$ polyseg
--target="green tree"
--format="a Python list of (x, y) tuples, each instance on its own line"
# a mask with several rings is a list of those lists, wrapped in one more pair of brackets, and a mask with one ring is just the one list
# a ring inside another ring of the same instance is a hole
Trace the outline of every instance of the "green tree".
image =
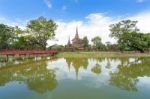
[(149, 50), (150, 50), (150, 33), (146, 33), (148, 34), (144, 34), (144, 39), (146, 42), (146, 49)]
[(51, 19), (49, 20), (43, 17), (40, 17), (37, 19), (29, 21), (29, 23), (27, 25), (28, 30), (29, 34), (33, 34), (32, 35), (35, 39), (36, 43), (41, 46), (42, 49), (46, 49), (47, 44), (47, 40), (52, 39), (55, 35), (55, 31), (57, 27), (56, 23), (52, 20)]
[(88, 49), (89, 47), (89, 42), (87, 36), (85, 36), (82, 40), (84, 49)]
[(144, 52), (144, 48), (146, 47), (146, 41), (144, 39), (144, 34), (140, 33), (139, 34), (139, 29), (136, 27), (137, 21), (125, 20), (123, 21), (122, 21), (118, 23), (110, 25), (110, 29), (111, 33), (110, 36), (116, 38), (118, 41), (118, 43), (120, 50), (137, 50), (141, 52)]
[(13, 42), (12, 47), (12, 48), (17, 49), (25, 49), (27, 47), (26, 44), (27, 46), (26, 41), (25, 37), (19, 37)]
[(48, 48), (48, 49), (53, 50), (62, 51), (64, 48), (64, 46), (55, 44), (49, 47)]
[(144, 35), (145, 34), (141, 33), (134, 32), (128, 33), (129, 32), (123, 34), (123, 35), (119, 40), (120, 44), (120, 48), (127, 50), (137, 50), (141, 52), (144, 52), (144, 48), (145, 49), (147, 45), (145, 44), (147, 44), (145, 40), (144, 39)]
[(3, 24), (0, 24), (0, 49), (6, 49), (10, 48), (14, 37), (14, 28)]
[(110, 36), (115, 38), (118, 39), (125, 33), (127, 32), (131, 33), (129, 32), (138, 32), (139, 30), (136, 26), (136, 25), (138, 21), (124, 20), (115, 24), (111, 24), (110, 26), (110, 30), (111, 32)]
[(98, 50), (103, 49), (103, 45), (101, 41), (101, 38), (98, 36), (94, 37), (92, 40), (94, 49)]
[(26, 44), (27, 46), (26, 41), (24, 34), (24, 31), (20, 28), (17, 26), (15, 27), (14, 28), (14, 33), (15, 31), (14, 36), (13, 42), (11, 48), (16, 49), (25, 49), (27, 47)]

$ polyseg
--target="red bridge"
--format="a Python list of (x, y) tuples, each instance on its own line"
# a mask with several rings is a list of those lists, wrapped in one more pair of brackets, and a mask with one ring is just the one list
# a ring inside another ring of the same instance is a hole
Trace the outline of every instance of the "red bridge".
[(53, 55), (59, 53), (57, 51), (53, 50), (0, 50), (0, 55), (24, 55), (37, 54), (49, 54)]

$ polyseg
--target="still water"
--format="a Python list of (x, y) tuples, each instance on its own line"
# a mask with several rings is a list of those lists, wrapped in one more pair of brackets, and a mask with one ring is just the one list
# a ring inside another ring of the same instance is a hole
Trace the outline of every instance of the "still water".
[(0, 99), (150, 99), (150, 58), (56, 58), (58, 59), (43, 60), (35, 61), (15, 62), (7, 64), (0, 64)]

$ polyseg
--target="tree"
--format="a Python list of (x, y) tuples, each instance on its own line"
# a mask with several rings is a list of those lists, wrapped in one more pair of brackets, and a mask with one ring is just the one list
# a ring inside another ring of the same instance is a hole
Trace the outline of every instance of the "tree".
[(14, 26), (14, 30), (15, 34), (14, 32), (14, 38), (12, 43), (11, 48), (16, 49), (25, 49), (27, 46), (26, 47), (27, 43), (26, 45), (26, 40), (24, 36), (24, 31), (20, 28), (17, 26), (15, 28)]
[(146, 42), (146, 49), (149, 50), (150, 50), (150, 33), (146, 33), (148, 34), (144, 34), (144, 39)]
[(87, 36), (85, 36), (82, 40), (84, 49), (88, 49), (89, 47), (89, 42)]
[(144, 39), (144, 34), (142, 33), (133, 32), (129, 33), (127, 32), (123, 34), (123, 35), (119, 40), (120, 44), (120, 48), (127, 50), (137, 50), (141, 52), (144, 52), (145, 47), (146, 49), (146, 44), (147, 44), (145, 40)]
[(52, 20), (51, 19), (49, 20), (43, 17), (40, 17), (37, 19), (29, 21), (29, 23), (27, 25), (28, 30), (29, 34), (33, 34), (32, 35), (35, 39), (37, 44), (41, 46), (43, 48), (41, 49), (46, 49), (47, 44), (47, 40), (52, 39), (55, 35), (55, 31), (57, 27), (56, 23)]
[(64, 46), (55, 44), (49, 47), (48, 48), (48, 49), (53, 50), (62, 51), (64, 48)]
[(21, 36), (23, 37), (19, 37), (13, 42), (12, 47), (12, 48), (17, 49), (26, 49), (27, 48), (26, 44), (27, 46), (25, 37)]
[(108, 41), (107, 43), (106, 41), (106, 50), (111, 51), (118, 51), (119, 49), (118, 48), (118, 44), (110, 44), (112, 43)]
[(129, 32), (138, 32), (139, 30), (136, 26), (136, 25), (138, 21), (124, 20), (118, 23), (114, 24), (112, 24), (110, 25), (110, 29), (111, 33), (110, 36), (115, 38), (118, 39), (125, 33), (127, 32), (131, 33)]
[(14, 37), (14, 28), (3, 24), (0, 24), (0, 49), (6, 49), (10, 48), (11, 45)]
[(101, 41), (101, 38), (98, 36), (94, 37), (92, 40), (94, 49), (98, 50), (103, 49), (103, 45)]
[(118, 23), (110, 25), (110, 29), (111, 33), (110, 36), (116, 38), (118, 40), (118, 44), (121, 51), (126, 50), (137, 50), (141, 52), (144, 52), (144, 48), (146, 47), (146, 43), (144, 39), (144, 34), (140, 33), (139, 34), (139, 29), (136, 27), (137, 21), (125, 20), (123, 21), (122, 21)]

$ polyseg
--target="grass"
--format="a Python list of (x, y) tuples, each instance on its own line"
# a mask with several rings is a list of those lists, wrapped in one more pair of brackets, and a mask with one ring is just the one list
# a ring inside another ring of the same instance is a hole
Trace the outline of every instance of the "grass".
[(101, 58), (106, 57), (150, 57), (150, 53), (127, 53), (113, 52), (61, 52), (57, 54), (57, 57), (63, 57), (67, 58), (76, 57), (82, 57), (85, 58), (83, 57), (88, 58), (99, 58), (103, 57)]
[[(115, 57), (113, 58), (129, 57), (149, 57), (150, 59), (150, 53), (127, 53), (113, 52), (61, 52), (57, 54), (56, 57), (60, 58), (64, 57), (65, 58), (79, 58), (77, 57), (84, 58), (100, 58), (109, 57), (107, 58), (111, 57), (109, 58), (113, 57), (111, 58)], [(6, 60), (6, 56), (0, 56), (0, 61)], [(12, 58), (14, 59), (21, 59), (24, 57), (16, 56), (14, 57)], [(9, 56), (10, 59), (12, 56)], [(29, 56), (28, 58), (30, 58)]]

